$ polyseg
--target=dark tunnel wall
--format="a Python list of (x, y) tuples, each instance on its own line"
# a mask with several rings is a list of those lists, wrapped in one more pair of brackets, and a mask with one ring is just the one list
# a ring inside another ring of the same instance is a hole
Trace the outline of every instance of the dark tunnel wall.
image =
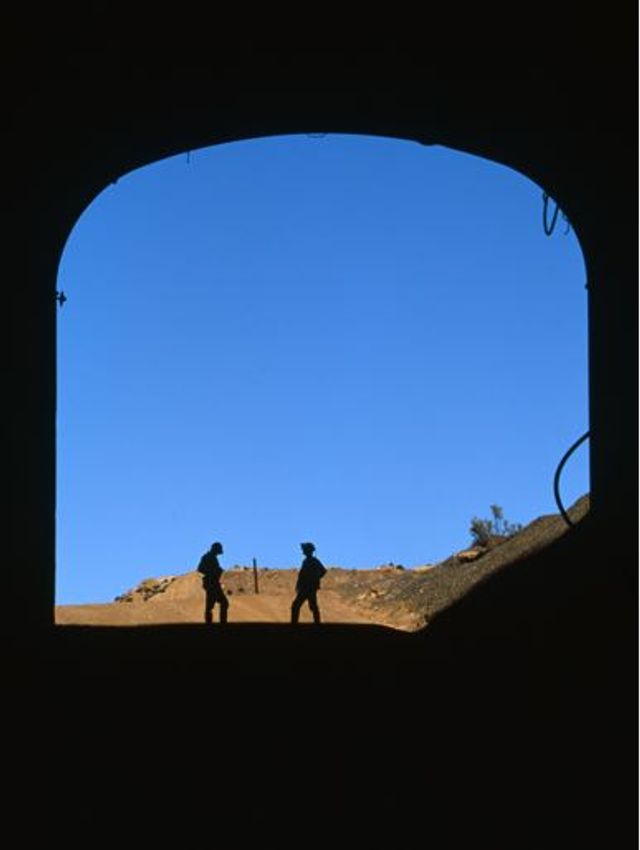
[[(234, 50), (222, 25), (201, 27), (195, 9), (174, 10), (160, 33), (157, 17), (136, 22), (99, 2), (84, 4), (72, 27), (60, 8), (14, 10), (4, 33), (4, 285), (8, 300), (10, 440), (4, 446), (10, 485), (10, 546), (5, 560), (4, 616), (9, 738), (4, 771), (11, 778), (9, 814), (22, 830), (35, 819), (55, 827), (100, 828), (100, 836), (183, 839), (186, 820), (205, 827), (208, 839), (232, 825), (244, 839), (271, 817), (288, 826), (303, 816), (302, 838), (319, 837), (328, 818), (348, 812), (363, 836), (380, 839), (391, 825), (392, 847), (405, 836), (443, 846), (550, 847), (635, 846), (637, 790), (635, 770), (637, 722), (637, 150), (636, 19), (630, 10), (571, 8), (570, 27), (560, 28), (558, 6), (546, 15), (539, 5), (519, 4), (516, 23), (458, 20), (448, 35), (437, 33), (432, 17), (420, 30), (421, 43), (364, 50), (361, 39), (342, 49), (257, 49), (247, 35)], [(546, 189), (568, 215), (581, 243), (588, 273), (592, 508), (588, 518), (560, 541), (470, 594), (409, 642), (380, 631), (324, 629), (320, 632), (231, 628), (226, 638), (198, 630), (80, 630), (53, 628), (55, 504), (56, 275), (62, 249), (79, 215), (102, 189), (125, 172), (172, 154), (236, 138), (315, 131), (388, 135), (445, 145), (514, 167)]]
[[(622, 535), (636, 520), (635, 461), (637, 446), (635, 329), (637, 216), (630, 189), (635, 135), (628, 123), (628, 93), (623, 80), (600, 68), (552, 82), (523, 60), (518, 75), (465, 75), (461, 65), (453, 78), (437, 77), (415, 57), (333, 52), (300, 70), (299, 55), (270, 52), (199, 59), (187, 67), (131, 50), (124, 43), (118, 51), (69, 51), (53, 63), (51, 74), (34, 76), (15, 99), (6, 198), (12, 212), (7, 239), (13, 307), (14, 444), (10, 453), (14, 546), (10, 569), (16, 582), (14, 591), (35, 624), (50, 624), (53, 604), (55, 447), (55, 286), (58, 260), (74, 223), (91, 200), (121, 174), (166, 156), (218, 142), (265, 135), (316, 131), (388, 135), (444, 145), (501, 162), (524, 173), (546, 189), (568, 215), (581, 243), (588, 269), (592, 522), (594, 534), (606, 534), (611, 522)], [(630, 569), (634, 551), (630, 534), (628, 554), (611, 569)]]

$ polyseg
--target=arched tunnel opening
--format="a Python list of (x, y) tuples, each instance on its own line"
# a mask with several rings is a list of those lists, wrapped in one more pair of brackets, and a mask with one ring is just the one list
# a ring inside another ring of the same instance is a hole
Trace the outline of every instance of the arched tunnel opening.
[[(461, 565), (484, 552), (469, 530), (471, 519), (498, 502), (523, 526), (553, 513), (552, 469), (576, 433), (587, 426), (587, 297), (583, 259), (574, 233), (557, 206), (545, 219), (541, 188), (513, 170), (454, 150), (398, 139), (322, 133), (255, 139), (184, 153), (125, 175), (102, 192), (84, 212), (65, 246), (56, 287), (64, 299), (58, 311), (58, 425), (57, 584), (58, 622), (86, 624), (201, 622), (201, 592), (194, 570), (203, 544), (224, 537), (232, 620), (288, 619), (288, 604), (279, 585), (291, 575), (265, 574), (260, 600), (242, 575), (256, 554), (262, 569), (295, 565), (299, 539), (318, 538), (327, 561), (341, 571), (328, 575), (324, 622), (394, 622), (392, 592), (359, 581), (347, 592), (352, 569), (417, 568), (422, 576), (446, 562), (457, 588), (448, 596), (444, 576), (419, 594), (439, 598), (423, 610), (404, 593), (407, 615), (394, 620), (417, 629), (492, 570)], [(564, 474), (563, 489), (569, 505), (589, 491), (586, 450)], [(502, 566), (545, 542), (524, 540), (500, 559)], [(496, 520), (496, 541), (516, 535), (515, 523)], [(566, 525), (552, 523), (549, 543)]]

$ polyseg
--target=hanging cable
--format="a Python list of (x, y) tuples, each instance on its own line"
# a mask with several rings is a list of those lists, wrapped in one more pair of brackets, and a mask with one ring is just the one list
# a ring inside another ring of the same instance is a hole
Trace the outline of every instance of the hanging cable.
[(564, 235), (566, 235), (570, 232), (571, 226), (568, 216), (560, 209), (558, 204), (555, 205), (555, 209), (549, 223), (549, 201), (552, 200), (546, 192), (543, 192), (542, 196), (543, 200), (543, 226), (545, 234), (549, 236), (554, 232), (559, 213), (565, 223)]
[(555, 501), (563, 518), (569, 527), (573, 527), (575, 525), (567, 513), (561, 501), (559, 489), (559, 482), (563, 467), (569, 458), (573, 453), (590, 435), (590, 431), (587, 431), (570, 447), (562, 458), (555, 472), (553, 485)]
[(559, 212), (559, 205), (556, 204), (550, 225), (548, 221), (548, 215), (549, 195), (545, 192), (543, 192), (543, 226), (545, 234), (549, 236), (552, 234), (555, 227)]

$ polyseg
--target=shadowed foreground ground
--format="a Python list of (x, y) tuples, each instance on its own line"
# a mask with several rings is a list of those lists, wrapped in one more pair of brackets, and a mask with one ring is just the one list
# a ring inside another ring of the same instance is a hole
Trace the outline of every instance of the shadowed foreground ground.
[[(408, 841), (455, 848), (487, 843), (496, 848), (632, 847), (635, 799), (635, 750), (628, 740), (636, 710), (632, 580), (603, 567), (610, 552), (594, 550), (587, 521), (548, 547), (497, 573), (433, 619), (428, 628), (413, 633), (373, 626), (232, 624), (225, 630), (196, 625), (113, 628), (58, 626), (44, 635), (12, 635), (16, 650), (5, 676), (8, 684), (7, 729), (18, 733), (4, 767), (12, 781), (13, 816), (24, 826), (35, 813), (58, 830), (120, 843), (213, 841), (230, 834), (238, 847), (250, 840), (285, 842), (293, 834), (301, 844), (345, 839), (347, 826), (361, 843), (403, 846)], [(51, 764), (60, 781), (32, 767)], [(43, 719), (39, 707), (55, 704)]]

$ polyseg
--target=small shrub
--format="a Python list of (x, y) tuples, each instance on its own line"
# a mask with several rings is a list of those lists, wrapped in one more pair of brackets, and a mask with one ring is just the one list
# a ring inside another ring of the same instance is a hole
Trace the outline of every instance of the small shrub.
[(474, 545), (485, 546), (488, 544), (489, 540), (493, 533), (492, 520), (482, 519), (474, 516), (471, 521), (470, 528), (470, 532)]
[(519, 523), (512, 523), (504, 518), (503, 509), (497, 505), (490, 505), (492, 519), (473, 517), (470, 524), (470, 532), (474, 546), (487, 546), (492, 536), (510, 537), (521, 531), (523, 526)]

